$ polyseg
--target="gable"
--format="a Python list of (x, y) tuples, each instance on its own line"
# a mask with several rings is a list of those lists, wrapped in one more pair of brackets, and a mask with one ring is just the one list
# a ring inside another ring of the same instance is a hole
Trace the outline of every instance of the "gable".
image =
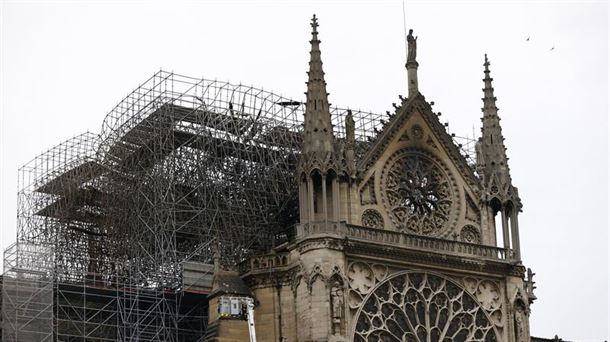
[(446, 130), (444, 125), (440, 122), (423, 95), (419, 94), (404, 101), (394, 117), (384, 126), (369, 149), (358, 163), (358, 170), (368, 170), (381, 156), (386, 150), (389, 144), (399, 136), (403, 140), (409, 139), (409, 132), (406, 132), (405, 124), (415, 112), (419, 114), (435, 138), (430, 143), (440, 142), (440, 146), (444, 150), (472, 187), (480, 187), (480, 182), (478, 178), (474, 173)]
[(468, 225), (480, 230), (481, 218), (478, 206), (481, 190), (480, 182), (445, 129), (422, 96), (419, 95), (405, 102), (394, 117), (386, 125), (365, 155), (359, 162), (362, 178), (358, 189), (360, 196), (364, 223), (372, 222), (372, 214), (377, 216), (376, 222), (383, 221), (383, 228), (403, 231), (410, 233), (448, 238), (461, 235), (461, 230)]

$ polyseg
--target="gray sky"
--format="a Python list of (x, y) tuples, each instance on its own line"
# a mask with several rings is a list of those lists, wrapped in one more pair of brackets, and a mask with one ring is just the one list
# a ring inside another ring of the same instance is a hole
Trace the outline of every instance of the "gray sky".
[[(398, 1), (372, 2), (260, 2), (219, 2), (67, 1), (2, 1), (1, 76), (0, 220), (3, 249), (15, 239), (17, 168), (53, 145), (84, 131), (99, 132), (105, 114), (126, 95), (160, 68), (186, 75), (251, 84), (295, 99), (304, 97), (310, 34), (309, 19), (314, 12), (319, 16), (322, 55), (332, 104), (384, 113), (406, 90), (405, 54), (402, 3)], [(479, 133), (482, 102), (483, 54), (488, 52), (514, 184), (518, 186), (525, 208), (520, 217), (523, 261), (536, 272), (538, 299), (532, 307), (532, 335), (583, 341), (608, 339), (608, 35), (608, 3), (604, 1), (555, 2), (547, 1), (406, 1), (407, 25), (418, 37), (419, 89), (443, 114), (441, 118), (450, 122), (449, 130), (460, 135)]]

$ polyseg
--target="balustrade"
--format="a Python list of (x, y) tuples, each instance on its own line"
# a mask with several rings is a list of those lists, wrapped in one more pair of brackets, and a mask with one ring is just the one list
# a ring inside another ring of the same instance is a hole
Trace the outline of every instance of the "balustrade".
[[(339, 223), (325, 222), (315, 222), (307, 224), (299, 224), (291, 227), (282, 232), (274, 235), (275, 242), (285, 242), (317, 235), (331, 235), (336, 237), (404, 247), (419, 250), (433, 251), (456, 255), (471, 256), (489, 259), (509, 261), (514, 260), (514, 254), (512, 250), (497, 247), (424, 236), (347, 224), (343, 222)], [(240, 264), (240, 271), (244, 272), (286, 267), (289, 263), (289, 253), (278, 253), (252, 257)]]
[(513, 251), (493, 246), (482, 245), (452, 240), (416, 235), (400, 232), (371, 228), (343, 223), (314, 222), (309, 224), (297, 225), (294, 229), (297, 238), (303, 238), (307, 236), (322, 234), (338, 235), (339, 237), (387, 244), (396, 245), (417, 249), (430, 250), (453, 254), (465, 255), (500, 260), (512, 260), (514, 257)]
[(431, 250), (456, 254), (460, 254), (502, 260), (509, 260), (513, 258), (512, 251), (501, 248), (458, 241), (410, 234), (351, 225), (346, 225), (346, 237), (354, 239), (361, 239), (373, 242), (392, 244), (396, 244), (407, 247), (418, 249)]

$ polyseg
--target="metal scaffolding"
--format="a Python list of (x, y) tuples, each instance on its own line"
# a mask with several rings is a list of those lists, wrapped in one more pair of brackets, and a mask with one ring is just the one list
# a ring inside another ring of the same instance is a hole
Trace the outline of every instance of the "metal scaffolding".
[[(304, 104), (251, 87), (188, 77), (160, 71), (122, 100), (105, 118), (100, 134), (86, 133), (67, 140), (37, 157), (20, 169), (18, 201), (18, 230), (16, 242), (5, 251), (2, 293), (2, 341), (201, 341), (205, 335), (207, 308), (205, 275), (212, 260), (212, 242), (217, 240), (224, 265), (234, 265), (254, 253), (267, 251), (282, 240), (282, 232), (298, 221), (297, 189), (294, 172), (300, 149)], [(356, 155), (363, 154), (390, 117), (353, 110), (356, 127)], [(335, 135), (341, 144), (345, 136), (343, 119), (347, 110), (332, 108)]]
[[(136, 341), (199, 341), (203, 339), (207, 318), (206, 290), (196, 278), (212, 260), (211, 241), (218, 241), (224, 265), (235, 264), (253, 253), (267, 250), (278, 242), (279, 232), (297, 222), (297, 189), (293, 180), (300, 145), (304, 104), (251, 87), (188, 77), (160, 71), (122, 100), (104, 119), (101, 134), (88, 133), (74, 137), (38, 156), (20, 170), (18, 202), (18, 230), (16, 243), (7, 249), (4, 256), (5, 273), (2, 291), (3, 341)], [(381, 125), (381, 115), (353, 111), (359, 150), (363, 152)], [(340, 140), (343, 136), (345, 110), (334, 108), (332, 112), (335, 133)]]

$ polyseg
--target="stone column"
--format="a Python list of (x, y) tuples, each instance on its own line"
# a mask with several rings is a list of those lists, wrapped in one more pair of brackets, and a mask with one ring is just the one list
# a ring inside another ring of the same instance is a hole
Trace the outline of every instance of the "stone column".
[(307, 186), (306, 181), (305, 181), (301, 179), (299, 181), (299, 206), (300, 222), (302, 223), (306, 223), (308, 215), (307, 196)]
[(505, 208), (502, 208), (501, 212), (502, 224), (503, 236), (504, 248), (506, 249), (510, 249), (510, 240), (508, 223), (508, 219), (507, 215), (506, 210)]
[(333, 200), (333, 212), (334, 216), (333, 220), (336, 222), (339, 222), (341, 217), (340, 196), (340, 185), (338, 181), (337, 176), (333, 179), (333, 194), (332, 192)]
[(511, 214), (511, 224), (512, 244), (512, 248), (514, 252), (514, 255), (517, 260), (521, 260), (520, 249), (519, 229), (518, 224), (518, 214), (517, 212), (514, 208)]
[(326, 224), (328, 220), (328, 213), (327, 196), (326, 181), (327, 177), (325, 173), (322, 177), (322, 201), (323, 219)]
[(307, 180), (308, 203), (309, 215), (308, 222), (312, 223), (315, 219), (314, 204), (314, 187), (313, 180), (310, 175), (309, 177), (308, 175)]
[(489, 245), (497, 246), (497, 238), (495, 228), (495, 219), (493, 215), (493, 209), (486, 206), (480, 206), (481, 218), (481, 224), (485, 231), (484, 238), (483, 242)]
[(417, 73), (418, 63), (416, 62), (410, 62), (406, 64), (408, 80), (408, 97), (410, 98), (418, 93), (418, 80)]

